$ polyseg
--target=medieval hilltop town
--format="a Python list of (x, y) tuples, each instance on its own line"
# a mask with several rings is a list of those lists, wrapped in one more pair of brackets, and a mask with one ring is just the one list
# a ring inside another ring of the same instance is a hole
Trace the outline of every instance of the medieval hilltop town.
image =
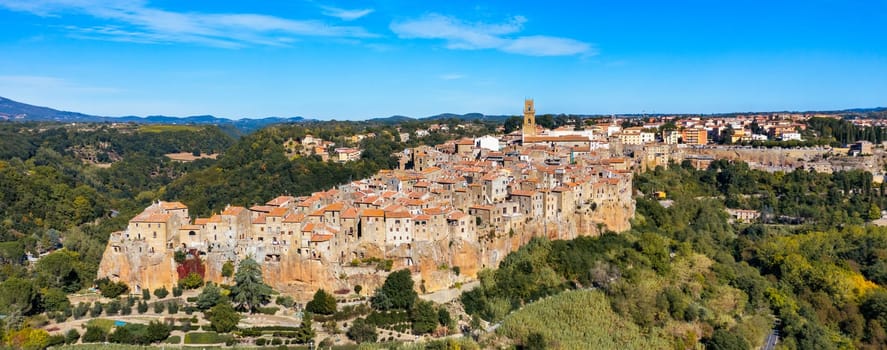
[(386, 277), (374, 268), (360, 266), (356, 262), (373, 258), (392, 261), (393, 269), (410, 268), (418, 285), (425, 293), (448, 288), (457, 282), (473, 279), (482, 267), (495, 267), (503, 257), (536, 236), (563, 239), (599, 234), (602, 230), (626, 231), (634, 211), (631, 189), (632, 173), (622, 165), (625, 159), (611, 159), (607, 153), (593, 152), (588, 132), (564, 133), (545, 132), (535, 124), (534, 101), (526, 100), (522, 127), (519, 139), (504, 143), (494, 137), (453, 141), (433, 148), (424, 146), (402, 152), (400, 169), (381, 171), (377, 175), (303, 197), (281, 196), (248, 208), (230, 205), (210, 218), (191, 218), (186, 205), (179, 202), (156, 202), (131, 220), (125, 230), (111, 235), (99, 269), (99, 276), (128, 283), (135, 291), (173, 286), (179, 279), (174, 255), (177, 250), (199, 255), (206, 281), (222, 282), (222, 264), (252, 257), (261, 263), (266, 282), (277, 290), (306, 298), (318, 289), (341, 290), (360, 285), (372, 292)]
[[(179, 251), (200, 259), (200, 272), (206, 281), (225, 282), (221, 274), (223, 264), (251, 257), (261, 263), (266, 282), (277, 290), (305, 299), (318, 289), (348, 292), (357, 284), (370, 293), (384, 282), (386, 273), (361, 262), (390, 260), (391, 270), (409, 268), (420, 291), (430, 293), (474, 279), (481, 268), (496, 267), (505, 256), (539, 235), (558, 240), (629, 229), (635, 208), (632, 193), (632, 173), (675, 162), (687, 161), (703, 170), (714, 159), (740, 160), (759, 170), (774, 171), (807, 168), (822, 172), (846, 169), (865, 169), (883, 177), (877, 170), (883, 162), (883, 151), (863, 141), (847, 150), (851, 155), (877, 153), (875, 157), (853, 158), (833, 155), (836, 150), (827, 147), (774, 149), (765, 152), (733, 146), (707, 146), (712, 138), (729, 137), (732, 142), (772, 140), (799, 141), (807, 115), (753, 116), (674, 120), (681, 130), (653, 131), (667, 120), (659, 119), (654, 124), (623, 128), (615, 123), (581, 128), (564, 127), (549, 131), (537, 125), (533, 99), (524, 101), (522, 129), (509, 134), (451, 141), (434, 147), (421, 146), (398, 153), (400, 167), (304, 197), (282, 195), (263, 204), (246, 207), (230, 205), (212, 217), (192, 219), (185, 204), (178, 202), (156, 202), (132, 219), (125, 230), (111, 235), (99, 268), (99, 276), (124, 282), (136, 291), (174, 286), (183, 274), (173, 256)], [(734, 219), (749, 221), (761, 215), (755, 210), (728, 210)], [(334, 162), (359, 158), (359, 149), (338, 150)], [(753, 133), (752, 123), (766, 134)]]

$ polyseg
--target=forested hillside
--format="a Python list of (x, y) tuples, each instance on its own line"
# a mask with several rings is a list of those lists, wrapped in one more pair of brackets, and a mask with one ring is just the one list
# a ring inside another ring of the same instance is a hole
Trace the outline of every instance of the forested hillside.
[[(531, 307), (536, 300), (572, 289), (594, 289), (602, 291), (615, 314), (637, 326), (636, 331), (628, 327), (619, 339), (666, 338), (674, 349), (688, 349), (698, 342), (717, 349), (750, 349), (761, 345), (772, 327), (779, 329), (783, 349), (813, 349), (880, 348), (887, 346), (884, 324), (887, 319), (887, 265), (883, 262), (887, 249), (887, 228), (859, 225), (868, 218), (868, 207), (883, 200), (878, 188), (873, 188), (862, 173), (815, 174), (802, 171), (788, 174), (771, 174), (749, 170), (746, 165), (719, 162), (706, 172), (678, 165), (639, 175), (635, 185), (643, 191), (667, 191), (670, 206), (639, 196), (637, 214), (630, 232), (564, 241), (535, 240), (505, 258), (497, 270), (481, 272), (481, 286), (460, 296), (466, 312), (492, 322), (506, 321), (495, 336), (486, 340), (492, 344), (506, 343), (563, 348), (570, 347), (559, 332), (572, 332), (567, 324), (557, 327), (563, 331), (533, 331), (538, 324), (555, 325), (574, 318), (569, 308), (541, 311)], [(803, 224), (729, 223), (725, 203), (756, 207), (772, 195), (772, 216), (801, 215)], [(834, 187), (842, 193), (817, 192), (817, 186)], [(603, 323), (602, 319), (581, 319), (584, 324)], [(508, 313), (523, 308), (512, 317)]]
[[(215, 127), (171, 127), (154, 126), (146, 130), (137, 125), (128, 125), (118, 128), (109, 124), (75, 125), (51, 124), (0, 123), (0, 281), (14, 280), (19, 282), (10, 284), (5, 282), (1, 285), (8, 296), (28, 295), (27, 290), (52, 294), (56, 288), (68, 292), (91, 286), (109, 233), (124, 228), (128, 220), (153, 200), (158, 198), (163, 186), (186, 173), (209, 166), (215, 160), (205, 159), (189, 163), (175, 162), (165, 157), (165, 153), (181, 151), (220, 152), (234, 141)], [(80, 151), (88, 148), (107, 153), (105, 166), (97, 166), (103, 162), (88, 161)], [(39, 259), (44, 269), (36, 269), (25, 261), (25, 254), (36, 256), (63, 248), (68, 248)], [(28, 312), (37, 312), (43, 307), (39, 303), (27, 308)], [(13, 304), (0, 302), (0, 314)], [(68, 269), (61, 276), (58, 269)]]

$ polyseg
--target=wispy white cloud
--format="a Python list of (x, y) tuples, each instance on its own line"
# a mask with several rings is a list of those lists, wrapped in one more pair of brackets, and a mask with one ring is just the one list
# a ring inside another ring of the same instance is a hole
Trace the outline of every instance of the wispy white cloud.
[(446, 74), (440, 75), (440, 79), (445, 80), (456, 80), (465, 78), (466, 76), (462, 74), (454, 73), (448, 73), (450, 74)]
[(63, 91), (69, 93), (102, 94), (111, 94), (120, 92), (122, 90), (115, 88), (84, 85), (61, 78), (48, 76), (24, 75), (0, 75), (0, 91)]
[(430, 14), (417, 19), (390, 23), (390, 29), (401, 38), (408, 39), (437, 39), (444, 40), (447, 48), (466, 50), (494, 49), (509, 53), (536, 56), (554, 56), (575, 55), (579, 54), (592, 55), (596, 53), (591, 44), (568, 38), (548, 36), (516, 36), (523, 28), (523, 24), (528, 20), (521, 16), (515, 16), (502, 23), (495, 24), (466, 22), (456, 18), (435, 14)]
[(323, 12), (324, 15), (341, 19), (341, 20), (350, 21), (355, 20), (370, 14), (375, 11), (372, 9), (356, 9), (350, 10), (327, 6), (322, 6)]
[(267, 45), (276, 46), (285, 45), (301, 37), (366, 38), (375, 36), (361, 27), (332, 25), (318, 20), (297, 20), (268, 15), (245, 13), (217, 13), (175, 12), (152, 7), (145, 0), (123, 0), (115, 1), (93, 0), (0, 0), (0, 6), (11, 10), (26, 12), (45, 17), (74, 13), (93, 17), (110, 23), (89, 27), (67, 26), (74, 36), (84, 38), (145, 43), (190, 43), (227, 48), (234, 48), (252, 45)]

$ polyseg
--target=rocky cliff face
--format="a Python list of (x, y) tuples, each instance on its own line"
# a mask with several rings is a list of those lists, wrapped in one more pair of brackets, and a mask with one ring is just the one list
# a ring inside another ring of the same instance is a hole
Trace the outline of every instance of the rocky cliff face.
[(127, 283), (133, 292), (139, 292), (145, 288), (152, 290), (165, 286), (169, 288), (176, 283), (177, 279), (172, 251), (149, 253), (147, 245), (142, 241), (134, 241), (125, 246), (114, 246), (110, 243), (106, 248), (98, 272), (98, 277), (107, 277)]
[[(437, 241), (420, 241), (385, 250), (377, 245), (365, 243), (356, 244), (353, 249), (362, 253), (365, 260), (372, 257), (393, 260), (393, 270), (411, 268), (418, 291), (428, 293), (452, 287), (457, 282), (464, 282), (474, 279), (482, 268), (495, 268), (507, 254), (518, 249), (534, 237), (547, 237), (551, 239), (571, 239), (581, 236), (599, 235), (601, 227), (618, 232), (630, 229), (629, 219), (634, 215), (634, 203), (622, 204), (605, 204), (586, 214), (580, 215), (569, 215), (554, 223), (527, 225), (524, 229), (505, 233), (497, 233), (489, 227), (479, 229), (479, 242), (458, 239)], [(350, 266), (350, 260), (341, 262), (301, 257), (297, 254), (281, 254), (279, 260), (257, 259), (263, 267), (264, 281), (277, 290), (306, 301), (319, 287), (332, 292), (345, 290), (352, 291), (355, 285), (362, 285), (364, 295), (369, 295), (384, 282), (387, 272), (377, 270), (374, 265)], [(149, 253), (143, 242), (129, 241), (125, 244), (109, 244), (103, 256), (98, 275), (126, 282), (135, 290), (139, 288), (155, 289), (165, 285), (169, 289), (177, 282), (176, 267), (172, 251)], [(238, 256), (250, 251), (255, 256), (264, 256), (261, 248), (250, 246), (238, 248), (241, 253), (236, 253), (233, 242), (229, 245), (216, 247), (202, 257), (206, 268), (205, 280), (220, 283), (232, 283), (221, 276), (222, 265), (227, 261), (238, 261)], [(458, 275), (452, 267), (458, 267)]]

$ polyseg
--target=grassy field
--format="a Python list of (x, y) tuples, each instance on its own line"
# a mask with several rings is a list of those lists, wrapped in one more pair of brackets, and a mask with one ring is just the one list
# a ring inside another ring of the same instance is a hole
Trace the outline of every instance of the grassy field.
[(185, 344), (215, 344), (224, 343), (232, 337), (226, 334), (225, 335), (219, 334), (215, 332), (191, 332), (185, 334), (184, 340)]
[(649, 333), (642, 332), (634, 323), (621, 317), (612, 310), (604, 295), (597, 291), (568, 291), (530, 304), (506, 317), (497, 333), (506, 336), (519, 344), (527, 342), (531, 335), (541, 336), (548, 347), (566, 349), (618, 349), (622, 350), (639, 349), (660, 349), (671, 348), (668, 340), (659, 331), (654, 330)]
[(198, 131), (202, 129), (202, 126), (190, 125), (177, 125), (155, 124), (148, 124), (142, 125), (138, 129), (142, 132), (153, 132), (157, 133), (162, 132), (189, 131)]

